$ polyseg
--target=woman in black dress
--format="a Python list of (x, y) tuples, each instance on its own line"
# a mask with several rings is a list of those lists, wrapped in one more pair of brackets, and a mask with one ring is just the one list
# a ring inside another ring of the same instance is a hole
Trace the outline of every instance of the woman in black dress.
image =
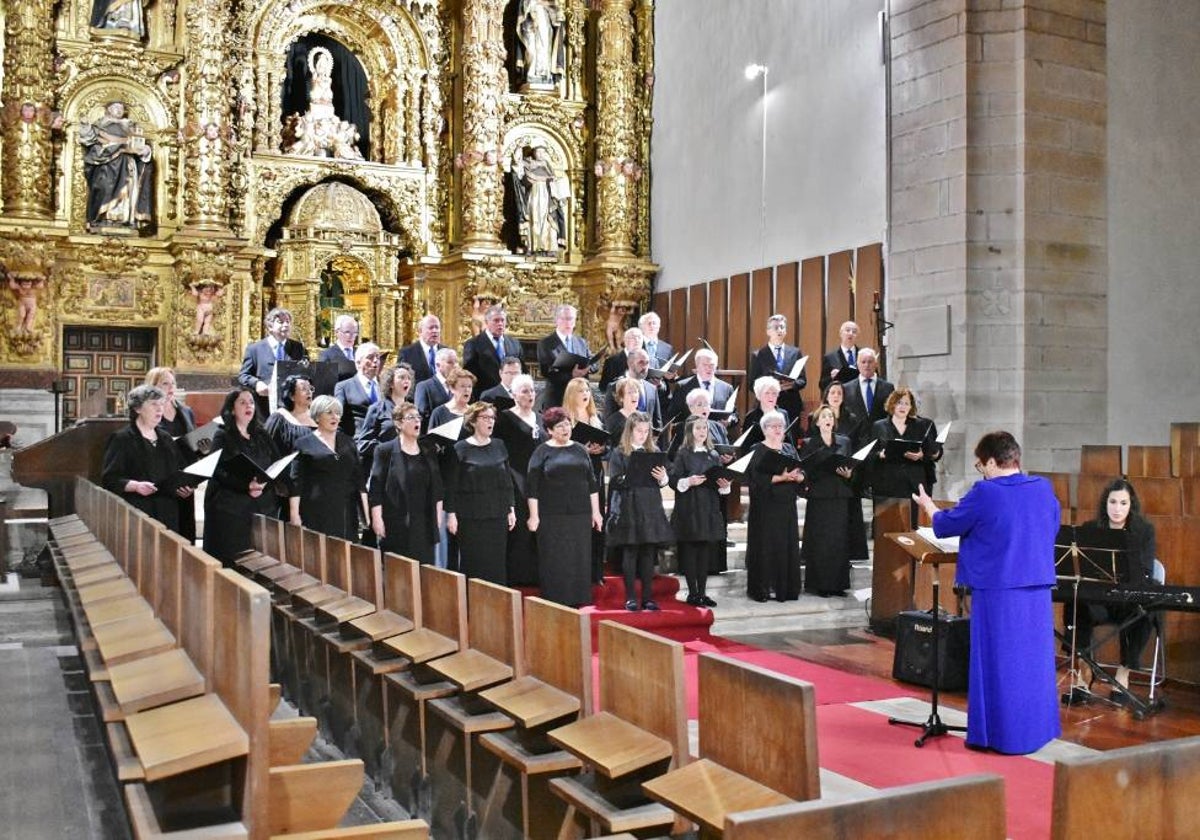
[(633, 484), (628, 479), (630, 456), (636, 451), (657, 452), (652, 438), (650, 416), (643, 412), (634, 412), (626, 423), (619, 445), (613, 449), (609, 461), (610, 486), (612, 490), (606, 528), (608, 545), (620, 551), (625, 592), (625, 608), (632, 612), (640, 608), (635, 579), (641, 583), (640, 609), (658, 611), (659, 607), (652, 597), (652, 583), (659, 547), (674, 543), (674, 534), (664, 511), (661, 489), (669, 482), (666, 466), (655, 466), (651, 471), (651, 476), (658, 486), (650, 487)]
[(496, 409), (491, 403), (477, 402), (468, 407), (465, 424), (471, 434), (455, 444), (456, 459), (446, 494), (447, 529), (458, 537), (461, 572), (469, 577), (477, 577), (502, 585), (507, 585), (507, 533), (515, 526), (514, 494), (505, 444), (492, 435), (496, 421)]
[(635, 412), (641, 395), (640, 382), (627, 378), (617, 379), (614, 389), (614, 396), (618, 408), (610, 413), (604, 420), (604, 428), (609, 434), (610, 440), (615, 442), (620, 440), (629, 417)]
[(418, 561), (423, 564), (434, 564), (439, 524), (442, 518), (443, 487), (437, 461), (418, 442), (421, 426), (421, 414), (414, 404), (402, 401), (393, 411), (393, 428), (400, 430), (397, 436), (380, 444), (375, 450), (368, 491), (372, 528), (383, 552), (392, 552)]
[(755, 430), (764, 415), (768, 412), (775, 411), (783, 416), (786, 428), (785, 441), (795, 446), (799, 437), (800, 423), (792, 424), (796, 418), (790, 416), (786, 410), (777, 406), (781, 391), (780, 383), (775, 377), (768, 375), (759, 377), (754, 381), (752, 387), (758, 405), (747, 414), (744, 421), (744, 428), (752, 430), (745, 443), (752, 445), (762, 440), (761, 429)]
[(292, 462), (289, 504), (289, 521), (332, 536), (350, 540), (358, 538), (358, 512), (367, 515), (367, 500), (358, 457), (352, 438), (339, 430), (342, 412), (342, 405), (335, 397), (322, 395), (314, 398), (310, 412), (317, 425), (315, 432), (296, 441), (297, 458)]
[[(309, 412), (314, 395), (314, 388), (307, 374), (293, 374), (286, 378), (280, 389), (278, 408), (265, 421), (264, 428), (280, 458), (295, 450), (297, 441), (312, 434), (316, 426)], [(285, 520), (289, 520), (290, 472), (275, 483), (273, 492), (275, 496), (275, 517)]]
[[(570, 380), (565, 389), (562, 406), (573, 425), (584, 424), (596, 428), (603, 428), (590, 383), (586, 378), (581, 377)], [(610, 446), (600, 443), (585, 443), (584, 446), (590, 456), (600, 500), (601, 516), (606, 515), (608, 495), (605, 491), (605, 480), (604, 465)], [(598, 584), (603, 583), (606, 548), (604, 531), (598, 531), (592, 534), (592, 551), (591, 556), (593, 581)]]
[[(470, 397), (477, 379), (471, 372), (455, 367), (446, 376), (446, 382), (452, 396), (449, 401), (435, 407), (431, 413), (427, 425), (428, 432), (460, 417), (464, 417), (470, 404)], [(440, 536), (437, 552), (437, 565), (443, 568), (459, 570), (458, 537), (450, 533), (444, 521), (440, 527)], [(444, 487), (448, 485), (455, 462), (454, 442), (431, 435)]]
[(229, 469), (229, 465), (239, 454), (243, 454), (260, 467), (266, 468), (278, 458), (277, 450), (256, 416), (255, 394), (251, 388), (241, 387), (230, 391), (224, 401), (220, 415), (224, 424), (214, 435), (212, 447), (222, 453), (206, 490), (204, 502), (205, 516), (204, 550), (228, 567), (240, 553), (251, 548), (252, 521), (255, 514), (277, 515), (277, 502), (269, 483), (261, 483), (254, 478)]
[(853, 470), (844, 466), (831, 469), (819, 463), (822, 451), (846, 456), (851, 455), (851, 443), (848, 438), (835, 432), (836, 419), (833, 410), (828, 405), (821, 405), (812, 418), (813, 433), (805, 442), (799, 454), (802, 459), (812, 456), (814, 465), (808, 472), (807, 502), (803, 532), (801, 554), (805, 569), (805, 591), (824, 597), (842, 596), (850, 585), (850, 562), (855, 520), (861, 530), (862, 522), (861, 505), (850, 483)]
[(862, 431), (862, 418), (849, 407), (845, 405), (844, 390), (843, 384), (835, 381), (830, 383), (823, 396), (823, 404), (827, 406), (833, 411), (835, 419), (835, 432), (848, 438), (852, 447), (860, 447), (859, 441)]
[(393, 439), (397, 433), (392, 417), (395, 407), (408, 401), (414, 384), (414, 370), (406, 361), (385, 369), (380, 380), (380, 389), (382, 398), (369, 406), (362, 424), (355, 436), (355, 440), (365, 471), (370, 471), (373, 461), (373, 453), (378, 444)]
[(114, 433), (108, 440), (102, 467), (102, 483), (104, 487), (173, 530), (178, 531), (178, 499), (191, 497), (192, 487), (178, 487), (175, 476), (179, 468), (178, 453), (170, 435), (160, 429), (165, 394), (157, 388), (142, 385), (131, 389), (125, 396), (130, 425)]
[[(910, 389), (898, 386), (887, 399), (884, 409), (890, 416), (875, 422), (871, 428), (871, 433), (877, 444), (868, 460), (872, 463), (870, 479), (873, 493), (875, 512), (877, 518), (882, 508), (901, 503), (907, 507), (909, 528), (915, 527), (917, 510), (913, 495), (921, 484), (930, 495), (935, 478), (933, 464), (941, 458), (942, 448), (936, 441), (937, 431), (933, 421), (918, 417), (916, 413), (916, 397)], [(917, 441), (920, 445), (913, 451), (908, 451), (898, 458), (889, 458), (886, 452), (887, 444), (895, 440)]]
[[(192, 409), (176, 397), (176, 379), (172, 369), (168, 367), (156, 367), (147, 372), (144, 384), (160, 389), (165, 394), (163, 414), (159, 427), (175, 440), (180, 468), (188, 466), (198, 458), (183, 442), (182, 438), (197, 427)], [(179, 534), (194, 544), (196, 537), (195, 498), (192, 493), (185, 498), (178, 498)]]
[(536, 449), (530, 459), (527, 480), (529, 514), (528, 527), (537, 537), (540, 592), (543, 598), (574, 607), (592, 603), (591, 532), (602, 527), (598, 493), (590, 457), (583, 446), (571, 440), (571, 421), (563, 408), (553, 407), (543, 412), (542, 421), (551, 438)]
[(530, 458), (537, 447), (547, 436), (533, 408), (536, 394), (532, 378), (525, 374), (517, 374), (511, 381), (510, 388), (515, 404), (512, 408), (500, 413), (497, 421), (495, 435), (503, 441), (508, 451), (510, 472), (514, 483), (516, 523), (508, 535), (508, 580), (510, 586), (536, 586), (538, 579), (536, 541), (528, 528), (527, 475)]
[[(835, 418), (835, 434), (844, 436), (849, 440), (851, 448), (856, 450), (866, 443), (860, 439), (863, 433), (862, 418), (849, 407), (845, 405), (843, 384), (834, 380), (827, 386), (824, 396), (824, 404), (832, 410)], [(856, 498), (855, 504), (857, 513), (853, 516), (849, 526), (850, 531), (849, 558), (854, 559), (866, 559), (870, 556), (866, 536), (866, 531), (861, 502), (866, 482), (869, 478), (868, 469), (856, 469), (852, 475), (850, 486)]]
[(786, 423), (781, 412), (773, 411), (764, 415), (759, 424), (765, 439), (756, 449), (747, 467), (749, 491), (748, 537), (746, 559), (748, 596), (755, 601), (764, 602), (773, 595), (777, 601), (798, 599), (801, 588), (801, 577), (798, 518), (796, 503), (805, 475), (798, 466), (777, 471), (764, 469), (763, 462), (772, 451), (795, 458), (797, 453), (784, 439)]
[(722, 477), (714, 483), (704, 473), (721, 462), (711, 443), (707, 420), (690, 416), (684, 423), (684, 437), (672, 463), (668, 476), (676, 491), (671, 523), (675, 533), (677, 558), (688, 585), (687, 604), (694, 606), (714, 607), (717, 603), (706, 595), (707, 574), (715, 556), (726, 540), (726, 526), (723, 518), (721, 496), (731, 493), (731, 483)]

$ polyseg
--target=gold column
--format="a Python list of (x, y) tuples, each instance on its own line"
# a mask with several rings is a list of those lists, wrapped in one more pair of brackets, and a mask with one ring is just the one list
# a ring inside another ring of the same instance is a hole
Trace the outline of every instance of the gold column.
[(463, 7), (462, 81), (463, 115), (462, 150), (454, 161), (462, 173), (462, 240), (465, 248), (497, 249), (501, 247), (499, 236), (502, 219), (502, 176), (499, 164), (499, 151), (501, 136), (501, 104), (507, 85), (504, 63), (506, 52), (503, 40), (503, 20), (504, 0), (465, 0)]
[(187, 51), (184, 132), (186, 140), (185, 159), (184, 226), (209, 230), (224, 230), (229, 228), (228, 191), (230, 172), (228, 160), (232, 155), (229, 68), (226, 58), (230, 53), (224, 41), (231, 25), (228, 4), (218, 0), (191, 0), (187, 7), (185, 22), (189, 47)]
[(39, 219), (51, 218), (52, 210), (51, 166), (52, 150), (50, 125), (54, 78), (52, 1), (48, 0), (5, 0), (4, 95), (5, 103), (1, 118), (3, 130), (3, 206), (6, 215)]
[(597, 73), (596, 164), (598, 208), (597, 251), (600, 256), (633, 256), (632, 243), (635, 215), (633, 206), (634, 190), (633, 181), (641, 176), (641, 166), (635, 158), (637, 148), (634, 134), (635, 104), (633, 49), (633, 20), (631, 14), (632, 0), (602, 0), (598, 24)]

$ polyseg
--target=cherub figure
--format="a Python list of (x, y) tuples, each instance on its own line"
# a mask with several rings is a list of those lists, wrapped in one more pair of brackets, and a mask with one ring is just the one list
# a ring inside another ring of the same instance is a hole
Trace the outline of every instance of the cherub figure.
[(40, 278), (34, 279), (26, 277), (17, 277), (8, 273), (8, 284), (17, 301), (17, 318), (16, 331), (20, 333), (33, 333), (40, 291), (45, 287), (45, 280)]
[(196, 298), (196, 308), (194, 334), (199, 335), (214, 335), (214, 311), (219, 298), (223, 295), (224, 289), (215, 283), (205, 281), (192, 285), (189, 289), (190, 293)]

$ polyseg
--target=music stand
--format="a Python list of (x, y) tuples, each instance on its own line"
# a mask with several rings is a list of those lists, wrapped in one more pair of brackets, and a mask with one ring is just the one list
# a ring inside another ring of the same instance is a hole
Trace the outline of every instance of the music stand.
[(946, 562), (957, 562), (957, 553), (946, 552), (915, 532), (885, 534), (885, 537), (893, 542), (918, 563), (933, 566), (932, 583), (932, 630), (931, 634), (932, 654), (931, 707), (929, 718), (922, 722), (889, 717), (888, 724), (917, 727), (923, 731), (913, 744), (917, 747), (923, 747), (926, 740), (953, 732), (965, 732), (967, 727), (944, 724), (939, 715), (939, 688), (941, 672), (940, 653), (940, 579), (939, 564)]

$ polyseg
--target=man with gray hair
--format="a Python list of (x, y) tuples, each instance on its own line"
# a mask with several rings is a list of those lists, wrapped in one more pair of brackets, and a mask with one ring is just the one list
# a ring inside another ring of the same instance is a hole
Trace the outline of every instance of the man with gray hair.
[(260, 418), (266, 418), (270, 412), (269, 404), (270, 386), (276, 361), (308, 359), (308, 354), (302, 342), (289, 338), (293, 319), (289, 310), (279, 307), (270, 309), (264, 321), (267, 333), (264, 338), (247, 345), (237, 379), (238, 383), (254, 390)]
[(432, 377), (436, 371), (435, 353), (442, 347), (440, 342), (441, 334), (441, 321), (436, 315), (427, 314), (418, 321), (418, 340), (402, 348), (399, 354), (399, 361), (407, 361), (414, 371), (414, 383), (418, 384)]
[(716, 352), (707, 348), (702, 348), (694, 353), (694, 375), (680, 380), (671, 398), (667, 413), (667, 422), (680, 421), (688, 414), (687, 396), (694, 390), (703, 390), (708, 394), (711, 407), (717, 411), (730, 410), (719, 422), (730, 432), (737, 424), (738, 420), (736, 410), (728, 404), (733, 392), (733, 387), (727, 382), (716, 377), (718, 358)]
[(609, 355), (605, 360), (602, 367), (599, 385), (602, 393), (607, 391), (611, 383), (623, 376), (628, 368), (630, 355), (634, 350), (643, 349), (643, 335), (640, 329), (632, 326), (623, 333), (623, 350), (617, 353)]
[[(472, 397), (477, 400), (482, 393), (500, 385), (503, 361), (510, 357), (522, 358), (522, 348), (518, 340), (506, 334), (507, 324), (507, 314), (500, 305), (493, 305), (484, 314), (485, 329), (465, 343), (463, 349), (463, 367), (477, 378)], [(520, 372), (524, 372), (524, 365), (522, 361)]]
[(381, 355), (379, 347), (373, 343), (368, 342), (360, 345), (355, 352), (356, 374), (350, 378), (339, 382), (335, 388), (334, 396), (342, 404), (341, 430), (353, 437), (360, 429), (370, 406), (378, 401), (381, 396), (377, 379), (380, 367)]
[(419, 383), (416, 387), (414, 402), (423, 417), (423, 426), (428, 423), (428, 419), (436, 407), (450, 401), (450, 392), (447, 377), (458, 365), (458, 354), (453, 348), (443, 347), (435, 353), (435, 375)]
[(337, 382), (352, 378), (358, 370), (355, 361), (355, 347), (359, 334), (359, 327), (355, 317), (344, 313), (336, 317), (334, 325), (333, 343), (319, 354), (318, 361), (334, 363), (337, 367)]
[(546, 383), (542, 396), (542, 409), (557, 406), (561, 406), (566, 386), (573, 378), (586, 377), (593, 369), (587, 365), (556, 366), (556, 361), (567, 353), (582, 357), (590, 357), (591, 352), (587, 342), (583, 337), (575, 334), (577, 311), (572, 305), (562, 304), (555, 309), (555, 331), (539, 341), (537, 348), (537, 356), (540, 372)]

